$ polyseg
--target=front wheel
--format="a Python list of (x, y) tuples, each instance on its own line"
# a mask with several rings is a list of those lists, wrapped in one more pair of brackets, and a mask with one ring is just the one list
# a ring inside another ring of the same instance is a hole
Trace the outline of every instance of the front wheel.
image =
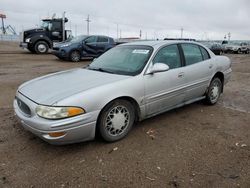
[(42, 41), (38, 41), (35, 45), (35, 52), (38, 54), (46, 54), (48, 52), (49, 48), (48, 44), (46, 42)]
[(114, 142), (119, 140), (125, 137), (131, 129), (134, 123), (135, 119), (135, 110), (133, 106), (129, 101), (123, 100), (115, 100), (109, 104), (103, 109), (98, 122), (98, 126), (99, 132), (101, 136), (105, 141), (110, 142)]
[(78, 62), (82, 59), (81, 58), (80, 52), (75, 50), (76, 51), (72, 51), (70, 54), (70, 60), (73, 62)]
[(216, 77), (217, 78), (214, 78), (211, 82), (206, 95), (206, 102), (211, 105), (212, 105), (216, 104), (220, 96), (222, 91), (223, 85), (220, 79)]

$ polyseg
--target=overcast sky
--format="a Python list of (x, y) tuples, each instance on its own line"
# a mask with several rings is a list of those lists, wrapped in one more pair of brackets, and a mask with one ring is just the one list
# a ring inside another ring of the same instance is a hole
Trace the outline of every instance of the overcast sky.
[(138, 37), (142, 29), (142, 38), (157, 38), (161, 39), (165, 37), (181, 37), (181, 28), (184, 28), (183, 37), (201, 39), (222, 40), (226, 34), (230, 32), (232, 40), (240, 39), (250, 40), (250, 0), (166, 0), (87, 0), (23, 0), (0, 0), (0, 13), (7, 14), (6, 24), (14, 26), (19, 33), (23, 29), (35, 27), (40, 24), (39, 19), (50, 17), (56, 12), (57, 18), (61, 16), (63, 11), (66, 11), (66, 17), (70, 20), (67, 24), (66, 28), (72, 30), (73, 35), (86, 34), (86, 20), (88, 13), (90, 16), (90, 34), (99, 34), (108, 35), (116, 38), (117, 34), (117, 25), (118, 23), (119, 37)]

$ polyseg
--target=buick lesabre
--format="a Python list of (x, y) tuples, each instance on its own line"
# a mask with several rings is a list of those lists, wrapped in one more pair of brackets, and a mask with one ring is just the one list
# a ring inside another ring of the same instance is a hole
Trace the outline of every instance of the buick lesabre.
[(20, 120), (23, 127), (49, 143), (54, 144), (66, 144), (85, 141), (94, 139), (97, 134), (101, 136), (105, 141), (112, 142), (117, 141), (123, 138), (128, 134), (135, 122), (145, 119), (175, 108), (201, 100), (205, 100), (207, 104), (213, 105), (217, 102), (223, 90), (224, 85), (228, 82), (231, 74), (231, 62), (228, 57), (220, 56), (216, 56), (207, 48), (199, 43), (183, 41), (148, 41), (123, 44), (111, 49), (95, 60), (87, 67), (81, 68), (55, 73), (34, 79), (23, 84), (18, 88), (14, 102), (14, 107), (15, 113)]

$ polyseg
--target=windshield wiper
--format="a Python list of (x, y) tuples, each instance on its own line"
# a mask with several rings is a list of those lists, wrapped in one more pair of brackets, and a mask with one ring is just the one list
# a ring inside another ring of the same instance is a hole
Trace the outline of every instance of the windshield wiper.
[(100, 68), (96, 68), (88, 66), (88, 67), (85, 68), (89, 68), (87, 69), (97, 71), (109, 73), (111, 74), (114, 74), (114, 72), (106, 69)]

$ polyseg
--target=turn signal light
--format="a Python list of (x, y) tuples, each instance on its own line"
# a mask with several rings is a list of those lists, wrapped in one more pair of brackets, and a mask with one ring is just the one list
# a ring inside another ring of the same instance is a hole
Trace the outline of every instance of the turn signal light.
[(65, 135), (67, 133), (63, 132), (52, 132), (47, 134), (51, 137), (60, 137)]

